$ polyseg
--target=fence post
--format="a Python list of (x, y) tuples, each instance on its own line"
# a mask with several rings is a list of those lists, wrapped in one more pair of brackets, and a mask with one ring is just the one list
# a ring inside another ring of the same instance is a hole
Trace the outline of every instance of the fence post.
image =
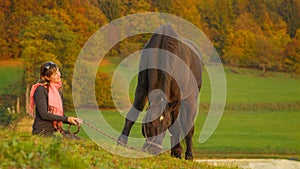
[(17, 113), (20, 114), (20, 102), (19, 97), (17, 97), (17, 101), (16, 108)]

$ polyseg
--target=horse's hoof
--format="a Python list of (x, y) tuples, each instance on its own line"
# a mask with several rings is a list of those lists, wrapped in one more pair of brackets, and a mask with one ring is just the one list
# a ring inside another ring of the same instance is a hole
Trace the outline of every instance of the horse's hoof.
[(177, 154), (173, 155), (175, 154), (171, 155), (171, 156), (176, 158), (181, 159), (181, 155), (179, 154)]
[(191, 161), (193, 161), (193, 155), (185, 155), (185, 159)]
[(117, 142), (117, 145), (122, 145), (123, 146), (127, 145), (127, 142), (128, 138), (126, 136), (122, 135), (120, 135)]
[(177, 158), (181, 159), (181, 150), (179, 150), (171, 152), (171, 156)]

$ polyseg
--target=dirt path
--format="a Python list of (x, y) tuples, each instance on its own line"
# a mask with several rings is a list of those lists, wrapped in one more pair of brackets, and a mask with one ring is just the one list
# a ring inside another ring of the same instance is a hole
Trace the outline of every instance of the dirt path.
[(194, 160), (201, 163), (206, 163), (210, 165), (217, 166), (238, 166), (239, 168), (246, 169), (300, 169), (300, 162), (298, 161), (289, 160), (283, 159), (203, 159), (199, 160)]

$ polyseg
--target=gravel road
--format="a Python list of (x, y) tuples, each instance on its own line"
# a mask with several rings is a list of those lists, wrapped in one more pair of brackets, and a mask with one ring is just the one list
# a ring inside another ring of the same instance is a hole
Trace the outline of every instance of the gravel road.
[(238, 166), (239, 168), (246, 169), (300, 169), (300, 162), (298, 161), (282, 159), (201, 159), (197, 160), (194, 160), (201, 163), (205, 163), (216, 166)]

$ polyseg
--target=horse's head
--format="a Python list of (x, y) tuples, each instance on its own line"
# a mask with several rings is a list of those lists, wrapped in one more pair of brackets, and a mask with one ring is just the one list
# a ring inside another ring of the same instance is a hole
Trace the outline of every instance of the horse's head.
[(171, 126), (172, 122), (172, 113), (171, 115), (174, 105), (174, 103), (168, 103), (166, 98), (163, 92), (160, 90), (154, 89), (150, 94), (148, 98), (149, 98), (149, 106), (148, 106), (146, 115), (144, 119), (144, 122), (142, 126), (142, 132), (144, 136), (146, 139), (143, 149), (147, 151), (152, 154), (159, 154), (163, 150), (161, 145), (165, 135), (166, 130)]

